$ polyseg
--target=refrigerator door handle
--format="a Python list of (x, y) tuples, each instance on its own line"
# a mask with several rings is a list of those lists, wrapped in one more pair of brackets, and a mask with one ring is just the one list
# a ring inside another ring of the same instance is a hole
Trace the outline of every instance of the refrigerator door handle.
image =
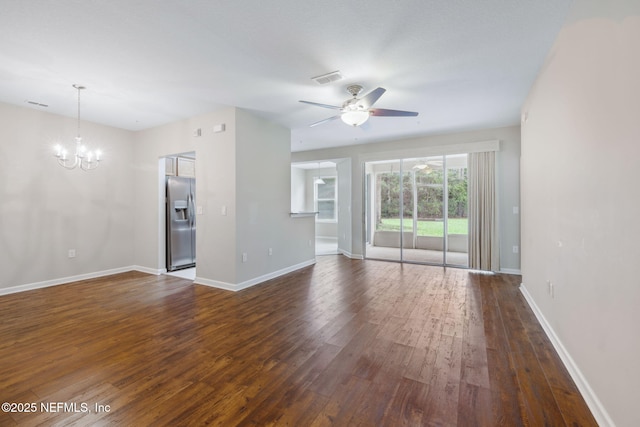
[(193, 226), (195, 221), (195, 213), (194, 198), (192, 193), (190, 193), (188, 199), (189, 211), (189, 215), (190, 225)]

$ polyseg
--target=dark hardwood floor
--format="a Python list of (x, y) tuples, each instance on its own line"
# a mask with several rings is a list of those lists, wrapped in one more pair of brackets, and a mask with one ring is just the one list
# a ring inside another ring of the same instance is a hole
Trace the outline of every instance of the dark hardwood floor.
[(13, 402), (21, 412), (0, 412), (0, 425), (107, 425), (130, 426), (270, 425), (469, 426), (596, 426), (586, 405), (518, 289), (520, 276), (477, 274), (466, 270), (324, 256), (316, 265), (237, 293), (196, 285), (184, 279), (133, 272), (0, 297), (0, 402)]

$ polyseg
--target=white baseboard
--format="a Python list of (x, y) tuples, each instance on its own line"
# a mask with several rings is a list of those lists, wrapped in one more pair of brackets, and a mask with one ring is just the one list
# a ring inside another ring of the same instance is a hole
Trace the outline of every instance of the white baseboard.
[(239, 291), (254, 286), (258, 284), (303, 268), (315, 264), (316, 262), (315, 258), (292, 266), (266, 274), (247, 281), (235, 284), (219, 281), (198, 277), (195, 277), (194, 284), (198, 284), (231, 291)]
[(124, 267), (89, 273), (54, 279), (44, 281), (4, 288), (0, 288), (0, 295), (4, 295), (21, 292), (38, 289), (84, 280), (96, 278), (111, 275), (125, 272), (138, 269), (131, 266)]
[(152, 268), (135, 265), (131, 266), (130, 270), (133, 270), (149, 274), (156, 275), (160, 275), (165, 273), (168, 271), (165, 269), (154, 269)]
[(338, 252), (343, 255), (351, 259), (355, 259), (362, 260), (364, 259), (363, 255), (361, 255), (353, 254), (349, 252), (342, 249), (338, 248)]
[(520, 286), (520, 290), (551, 342), (562, 361), (586, 402), (598, 424), (602, 427), (614, 427), (615, 425), (613, 421), (582, 373), (558, 337), (553, 329), (540, 310), (523, 283)]
[(521, 270), (517, 269), (515, 269), (501, 268), (499, 272), (502, 273), (507, 274), (522, 275)]
[[(95, 272), (65, 277), (27, 284), (4, 288), (0, 288), (0, 296), (21, 292), (49, 287), (84, 280), (96, 278), (132, 271), (137, 271), (148, 274), (155, 275), (160, 275), (165, 273), (167, 269), (157, 269), (136, 265)], [(308, 266), (316, 263), (315, 257), (314, 259), (249, 280), (238, 284), (232, 284), (196, 277), (194, 283), (205, 285), (228, 290), (237, 291), (247, 288), (271, 279)]]

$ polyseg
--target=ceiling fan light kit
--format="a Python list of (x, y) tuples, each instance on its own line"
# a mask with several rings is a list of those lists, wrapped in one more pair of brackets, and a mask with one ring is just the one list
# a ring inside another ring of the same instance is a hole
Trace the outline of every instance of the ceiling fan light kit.
[(361, 85), (354, 84), (347, 87), (347, 91), (351, 94), (353, 98), (346, 100), (341, 107), (301, 100), (300, 102), (324, 108), (340, 110), (341, 114), (314, 123), (310, 125), (311, 127), (340, 118), (346, 124), (354, 127), (359, 126), (366, 122), (370, 116), (409, 117), (414, 117), (418, 115), (417, 112), (383, 109), (371, 108), (374, 103), (386, 92), (386, 89), (379, 87), (375, 89), (360, 99), (358, 96), (363, 88)]
[(370, 115), (368, 111), (360, 110), (353, 110), (349, 111), (344, 111), (340, 117), (342, 121), (348, 125), (353, 126), (359, 126), (367, 121)]

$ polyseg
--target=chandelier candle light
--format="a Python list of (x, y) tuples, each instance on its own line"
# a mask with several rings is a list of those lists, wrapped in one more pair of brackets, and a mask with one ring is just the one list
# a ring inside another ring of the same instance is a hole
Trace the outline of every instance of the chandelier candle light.
[(85, 171), (92, 170), (98, 167), (98, 165), (101, 160), (101, 151), (97, 150), (95, 152), (87, 151), (86, 147), (82, 142), (82, 138), (80, 134), (80, 91), (85, 89), (85, 87), (81, 85), (75, 84), (72, 86), (78, 90), (78, 107), (77, 130), (75, 153), (73, 156), (68, 156), (68, 152), (67, 149), (60, 145), (56, 145), (54, 155), (60, 165), (67, 169), (74, 169), (78, 167)]

